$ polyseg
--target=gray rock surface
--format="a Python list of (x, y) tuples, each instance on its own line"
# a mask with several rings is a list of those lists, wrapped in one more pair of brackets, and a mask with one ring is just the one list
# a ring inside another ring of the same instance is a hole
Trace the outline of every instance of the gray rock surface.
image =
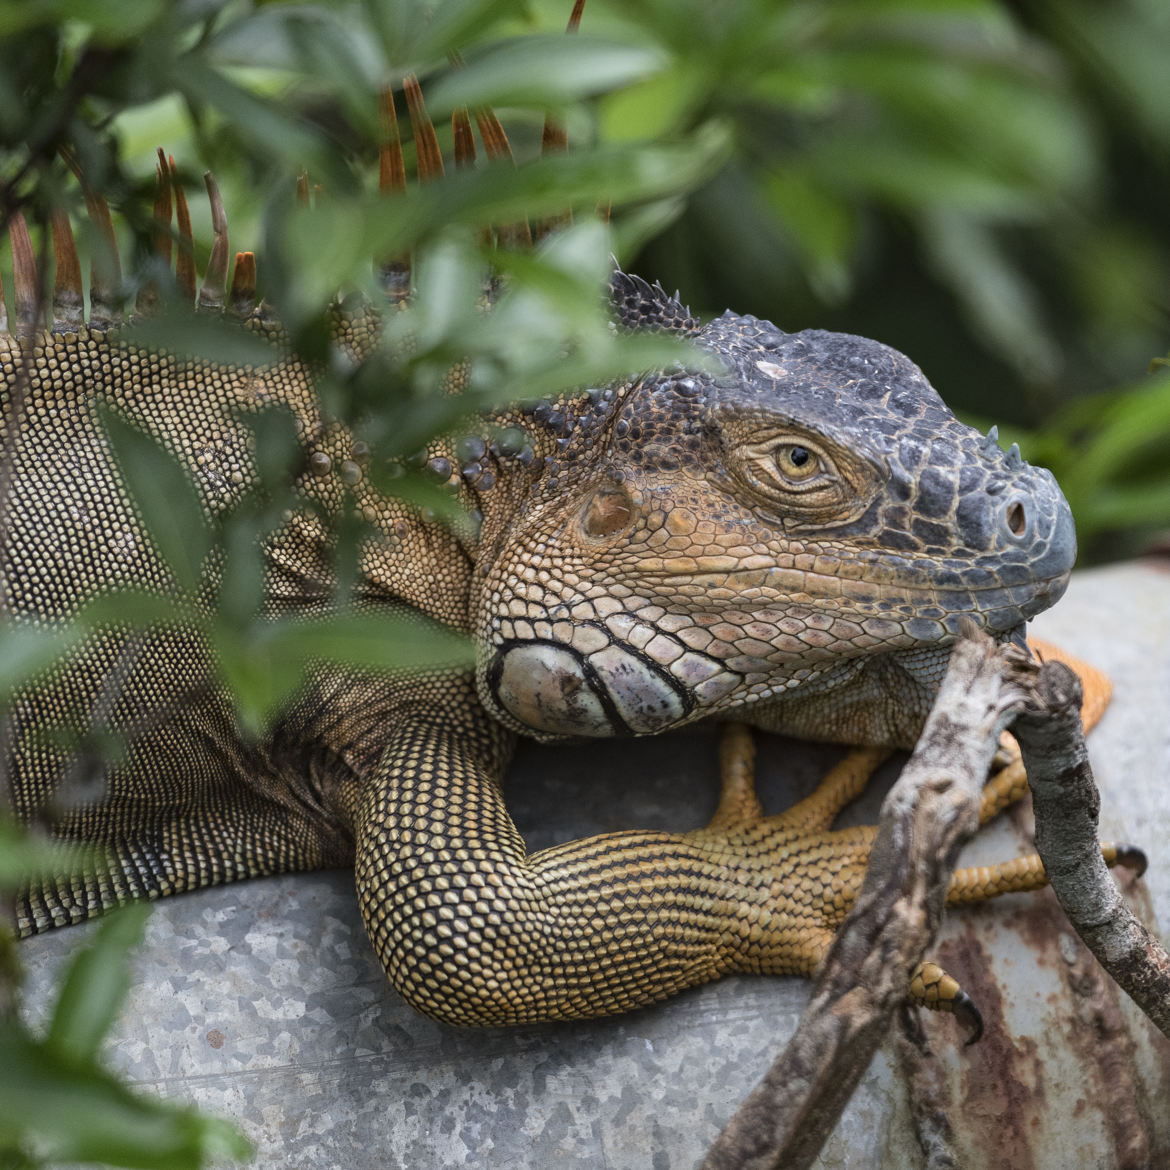
[[(449, 1167), (681, 1168), (693, 1166), (789, 1036), (809, 995), (808, 985), (795, 979), (734, 977), (622, 1018), (569, 1025), (460, 1031), (419, 1018), (389, 989), (365, 939), (348, 873), (334, 872), (251, 882), (163, 901), (152, 915), (129, 1003), (110, 1046), (109, 1059), (145, 1088), (236, 1119), (257, 1146), (260, 1167), (365, 1169)], [(952, 1020), (930, 1017), (926, 1026), (945, 1076), (938, 1104), (950, 1117), (958, 1165), (968, 1167), (1170, 1166), (1170, 1045), (1095, 973), (1046, 890), (949, 916), (937, 952), (976, 997), (988, 1021), (985, 1041), (965, 1050)], [(1129, 891), (1136, 909), (1170, 924), (1170, 571), (1140, 563), (1078, 574), (1061, 606), (1035, 623), (1035, 631), (1109, 671), (1116, 683), (1115, 701), (1090, 744), (1103, 797), (1102, 836), (1142, 844), (1151, 856), (1151, 871)], [(556, 748), (524, 746), (510, 782), (510, 803), (531, 847), (623, 826), (688, 828), (701, 824), (715, 807), (716, 739), (700, 730), (656, 740)], [(907, 1092), (891, 1048), (879, 1054), (818, 1162), (822, 1168), (898, 1168), (924, 1165), (910, 1120)], [(761, 736), (761, 783), (767, 806), (776, 811), (808, 792), (839, 750)], [(87, 926), (40, 936), (24, 944), (30, 1013), (43, 1012), (59, 966), (85, 940)], [(1029, 851), (1027, 809), (1002, 817), (972, 845), (964, 863), (977, 864)], [(895, 767), (888, 767), (845, 820), (871, 821)]]

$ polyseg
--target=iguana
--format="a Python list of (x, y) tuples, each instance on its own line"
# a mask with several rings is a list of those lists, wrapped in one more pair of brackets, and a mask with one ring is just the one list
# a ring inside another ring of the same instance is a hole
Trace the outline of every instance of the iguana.
[[(168, 595), (175, 583), (141, 523), (108, 448), (99, 403), (163, 443), (185, 466), (211, 519), (234, 505), (256, 477), (245, 418), (273, 401), (292, 411), (303, 447), (300, 500), (267, 546), (266, 613), (314, 615), (332, 594), (331, 525), (350, 501), (374, 533), (362, 549), (353, 603), (370, 613), (416, 612), (474, 636), (477, 667), (384, 673), (320, 666), (260, 743), (242, 734), (200, 638), (179, 628), (134, 633), (108, 627), (15, 699), (4, 747), (17, 817), (36, 819), (74, 763), (68, 747), (45, 731), (72, 722), (76, 738), (120, 737), (123, 752), (105, 767), (100, 791), (59, 815), (53, 832), (72, 848), (70, 867), (19, 896), (21, 932), (81, 921), (113, 905), (263, 874), (353, 865), (362, 920), (391, 984), (422, 1013), (460, 1025), (588, 1017), (624, 1011), (734, 971), (812, 974), (858, 889), (874, 830), (829, 828), (885, 749), (914, 745), (963, 619), (1007, 640), (1062, 594), (1076, 553), (1072, 517), (1054, 478), (956, 419), (912, 361), (875, 340), (815, 330), (789, 334), (762, 320), (729, 312), (702, 325), (675, 296), (618, 270), (609, 287), (616, 326), (677, 334), (708, 360), (484, 416), (479, 429), (430, 446), (426, 466), (479, 518), (476, 532), (446, 527), (369, 483), (369, 452), (355, 434), (325, 416), (310, 368), (288, 352), (278, 325), (253, 301), (250, 255), (240, 257), (229, 300), (273, 346), (270, 365), (237, 368), (124, 345), (97, 320), (80, 323), (81, 281), (68, 225), (56, 222), (58, 293), (52, 329), (0, 337), (8, 493), (3, 565), (7, 603), (17, 623), (58, 623), (95, 595), (130, 588)], [(749, 745), (734, 728), (726, 746), (723, 797), (713, 822), (696, 832), (619, 831), (527, 854), (500, 792), (514, 740), (657, 734), (706, 718), (860, 746), (811, 797), (780, 816), (763, 816), (751, 786)], [(954, 875), (952, 903), (1042, 885), (1044, 874), (1035, 857)], [(27, 317), (37, 267), (20, 217), (12, 222), (18, 317)], [(378, 314), (368, 308), (335, 317), (340, 342), (359, 359), (375, 344)], [(910, 996), (932, 1007), (964, 1003), (955, 981), (930, 965), (915, 974)], [(1024, 788), (1017, 765), (988, 790), (987, 816)], [(204, 301), (222, 305), (226, 257), (219, 250)]]

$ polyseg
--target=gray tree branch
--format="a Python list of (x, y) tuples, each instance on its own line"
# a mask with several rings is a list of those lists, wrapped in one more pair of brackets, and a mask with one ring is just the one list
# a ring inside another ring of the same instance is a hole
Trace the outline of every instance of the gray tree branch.
[(1081, 683), (1075, 674), (1061, 663), (1049, 662), (1038, 668), (1032, 697), (1014, 725), (1033, 796), (1037, 851), (1043, 861), (1050, 882), (1071, 924), (1102, 966), (1164, 1034), (1170, 1037), (1170, 955), (1126, 906), (1102, 858), (1097, 835), (1099, 796), (1088, 760), (1080, 723)]

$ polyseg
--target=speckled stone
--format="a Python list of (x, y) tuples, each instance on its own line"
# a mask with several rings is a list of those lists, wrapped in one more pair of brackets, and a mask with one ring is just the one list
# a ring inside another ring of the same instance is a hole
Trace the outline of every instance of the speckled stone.
[[(330, 872), (249, 882), (163, 901), (152, 915), (130, 998), (109, 1048), (109, 1060), (148, 1090), (235, 1118), (256, 1144), (260, 1167), (375, 1169), (456, 1167), (660, 1169), (693, 1166), (790, 1035), (810, 992), (802, 980), (735, 977), (624, 1017), (578, 1024), (463, 1031), (429, 1022), (406, 1007), (388, 986), (363, 933), (349, 873)], [(1119, 1166), (1117, 1127), (1075, 1040), (1086, 1021), (1070, 985), (1077, 949), (1049, 894), (1016, 896), (948, 918), (938, 953), (976, 995), (988, 1020), (988, 1040), (965, 1051), (950, 1020), (930, 1018), (927, 1030), (951, 1086), (955, 1144), (963, 1167), (997, 1166), (1003, 1141), (1016, 1141), (1029, 1167)], [(1061, 605), (1035, 622), (1035, 631), (1109, 671), (1116, 683), (1115, 702), (1090, 743), (1103, 796), (1102, 835), (1143, 845), (1151, 856), (1151, 871), (1131, 890), (1135, 907), (1170, 923), (1170, 798), (1170, 571), (1150, 563), (1079, 573)], [(716, 738), (701, 728), (658, 740), (590, 743), (589, 749), (524, 746), (509, 781), (509, 802), (531, 847), (627, 826), (685, 828), (700, 825), (715, 807)], [(817, 1165), (822, 1168), (911, 1168), (922, 1163), (892, 1055), (883, 1051), (871, 1067)], [(1149, 1165), (1170, 1165), (1170, 1047), (1126, 1004), (1116, 1010), (1129, 1032), (1134, 1097), (1144, 1106)], [(839, 750), (761, 736), (761, 776), (766, 805), (777, 810), (805, 794)], [(61, 963), (85, 940), (89, 927), (73, 927), (23, 943), (29, 1014), (42, 1014)], [(1028, 849), (1026, 817), (1002, 817), (969, 851), (965, 863), (999, 860)], [(844, 820), (871, 821), (894, 766)], [(1015, 1122), (1002, 1115), (1003, 1086), (1014, 1086)], [(969, 978), (962, 965), (974, 956), (981, 969)]]

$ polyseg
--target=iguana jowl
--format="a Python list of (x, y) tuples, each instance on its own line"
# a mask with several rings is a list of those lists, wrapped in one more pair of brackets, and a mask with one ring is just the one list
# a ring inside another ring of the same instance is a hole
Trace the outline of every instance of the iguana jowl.
[[(268, 609), (312, 614), (328, 593), (330, 525), (349, 492), (377, 535), (363, 550), (355, 603), (394, 614), (409, 606), (475, 636), (478, 669), (389, 675), (321, 667), (261, 744), (242, 736), (199, 638), (179, 630), (131, 635), (109, 628), (17, 699), (7, 742), (17, 815), (31, 820), (74, 766), (68, 750), (42, 732), (72, 719), (83, 736), (96, 711), (125, 745), (97, 796), (68, 810), (54, 830), (75, 847), (75, 867), (21, 897), (22, 931), (82, 920), (112, 904), (268, 873), (353, 864), (367, 932), (393, 985), (422, 1012), (462, 1025), (592, 1016), (624, 1010), (734, 970), (811, 973), (853, 898), (869, 852), (871, 830), (828, 831), (835, 812), (859, 790), (873, 755), (848, 760), (814, 796), (780, 817), (762, 817), (737, 748), (729, 750), (721, 809), (709, 827), (692, 833), (618, 832), (527, 855), (499, 790), (515, 734), (546, 738), (657, 733), (712, 716), (813, 738), (882, 747), (913, 745), (963, 618), (1006, 638), (1061, 595), (1074, 559), (1073, 520), (1054, 479), (956, 420), (911, 361), (876, 341), (815, 330), (788, 335), (767, 322), (728, 313), (702, 327), (675, 298), (619, 271), (611, 284), (614, 319), (625, 329), (671, 330), (717, 360), (720, 373), (678, 369), (484, 418), (482, 431), (431, 449), (429, 467), (483, 517), (478, 535), (456, 534), (369, 485), (363, 445), (321, 413), (309, 369), (275, 349), (269, 367), (232, 368), (136, 349), (72, 321), (25, 343), (2, 337), (4, 432), (14, 443), (5, 562), (9, 605), (19, 621), (54, 622), (100, 591), (172, 588), (113, 466), (96, 407), (103, 402), (183, 460), (212, 517), (238, 499), (255, 475), (242, 416), (275, 401), (293, 411), (305, 452), (299, 489), (309, 508), (291, 515), (268, 548)], [(1042, 884), (1044, 874), (1028, 859), (990, 873), (955, 875), (954, 901)], [(338, 339), (360, 357), (375, 342), (376, 314), (337, 315)], [(938, 994), (937, 972), (914, 987), (920, 1001)], [(257, 309), (249, 327), (280, 335)]]

